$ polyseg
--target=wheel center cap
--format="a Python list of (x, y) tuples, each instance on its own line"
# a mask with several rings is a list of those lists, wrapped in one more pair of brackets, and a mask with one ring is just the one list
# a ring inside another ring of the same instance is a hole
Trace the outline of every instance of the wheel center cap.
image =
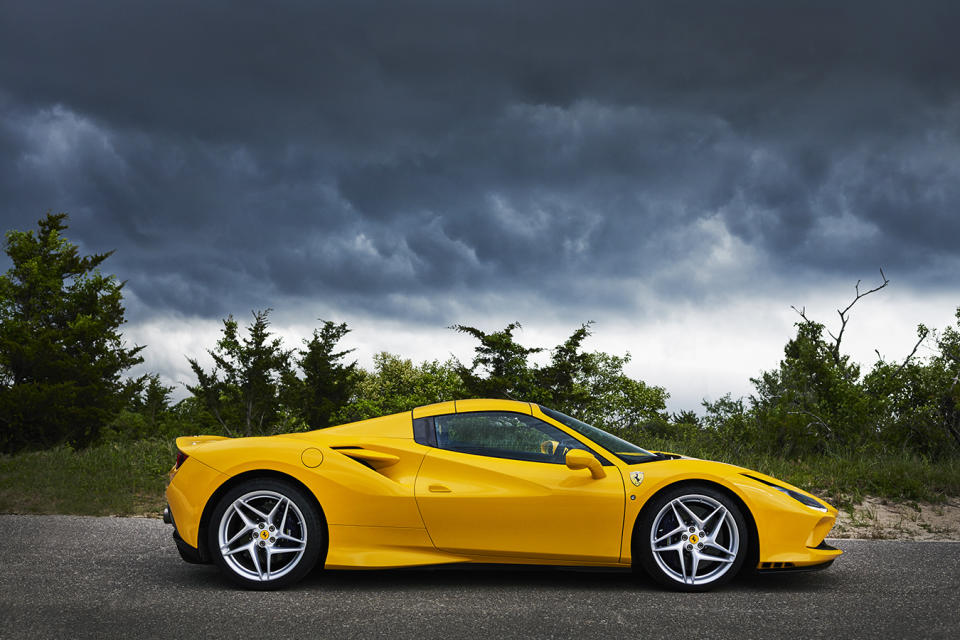
[(699, 538), (696, 534), (692, 534), (689, 539), (692, 544), (697, 544), (699, 540)]
[(259, 536), (262, 540), (266, 540), (269, 539), (270, 535), (268, 531), (266, 530), (261, 530)]

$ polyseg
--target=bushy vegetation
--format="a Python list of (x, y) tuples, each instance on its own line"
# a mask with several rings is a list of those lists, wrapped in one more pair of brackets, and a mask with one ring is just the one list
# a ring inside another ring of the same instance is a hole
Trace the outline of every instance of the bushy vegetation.
[(456, 361), (426, 361), (419, 364), (392, 354), (382, 352), (374, 356), (372, 372), (357, 368), (353, 392), (347, 401), (335, 414), (333, 422), (342, 423), (360, 420), (406, 411), (418, 406), (467, 397), (464, 385), (456, 370)]
[[(671, 451), (749, 466), (832, 496), (866, 493), (913, 499), (960, 494), (960, 308), (955, 326), (938, 331), (919, 326), (917, 347), (924, 344), (929, 355), (890, 362), (880, 358), (867, 370), (843, 353), (842, 340), (854, 303), (886, 285), (861, 293), (840, 313), (841, 326), (836, 336), (799, 309), (800, 318), (778, 364), (752, 379), (753, 393), (743, 398), (724, 396), (695, 410), (667, 413), (668, 390), (631, 377), (624, 371), (632, 355), (583, 350), (592, 323), (584, 323), (553, 348), (520, 344), (516, 322), (494, 332), (462, 324), (449, 329), (476, 339), (472, 360), (414, 362), (397, 354), (377, 353), (369, 371), (348, 360), (351, 351), (338, 345), (350, 331), (346, 324), (325, 321), (294, 349), (270, 331), (270, 310), (255, 311), (245, 327), (231, 316), (224, 319), (220, 338), (208, 351), (214, 363), (210, 370), (189, 359), (197, 383), (188, 386), (191, 396), (174, 404), (157, 374), (124, 380), (123, 373), (140, 359), (141, 347), (128, 347), (123, 340), (122, 283), (98, 270), (110, 253), (81, 257), (63, 235), (66, 218), (61, 214), (41, 219), (38, 232), (9, 231), (5, 248), (14, 265), (0, 280), (0, 452), (38, 451), (0, 458), (0, 477), (40, 496), (59, 482), (69, 486), (63, 506), (81, 490), (109, 491), (121, 482), (127, 494), (153, 496), (170, 461), (173, 436), (200, 432), (237, 436), (309, 430), (402, 411), (429, 403), (476, 397), (510, 398), (541, 403), (607, 429), (650, 449)], [(93, 467), (116, 479), (100, 487), (87, 473)], [(28, 497), (13, 508), (9, 491), (0, 507), (30, 510)], [(113, 508), (108, 495), (92, 511), (108, 512)], [(34, 470), (40, 466), (56, 470), (46, 475)]]
[(941, 335), (930, 335), (921, 327), (921, 337), (931, 342), (936, 355), (922, 362), (909, 359), (897, 364), (879, 360), (866, 375), (861, 375), (860, 366), (842, 355), (834, 356), (830, 345), (823, 337), (824, 326), (806, 319), (797, 324), (797, 335), (787, 343), (780, 365), (752, 380), (755, 390), (749, 398), (733, 399), (728, 395), (712, 403), (703, 403), (706, 414), (698, 426), (731, 450), (792, 457), (842, 455), (905, 455), (933, 459), (955, 458), (960, 452), (960, 386), (957, 382), (960, 370), (957, 329), (949, 327)]

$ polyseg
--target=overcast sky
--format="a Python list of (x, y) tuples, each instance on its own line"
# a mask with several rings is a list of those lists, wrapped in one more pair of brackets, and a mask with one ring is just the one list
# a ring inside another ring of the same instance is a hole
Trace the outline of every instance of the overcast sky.
[(892, 360), (908, 354), (919, 322), (941, 327), (951, 322), (960, 295), (960, 3), (863, 1), (477, 2), (151, 2), (99, 0), (95, 3), (5, 0), (0, 17), (0, 219), (3, 229), (32, 228), (48, 209), (70, 213), (69, 237), (87, 251), (117, 250), (105, 268), (127, 282), (128, 340), (147, 345), (145, 366), (172, 382), (191, 381), (185, 357), (211, 346), (227, 313), (246, 321), (251, 309), (273, 307), (275, 326), (294, 346), (321, 318), (348, 322), (354, 330), (345, 341), (363, 365), (383, 348), (416, 359), (470, 358), (472, 343), (444, 327), (459, 322), (491, 331), (520, 320), (524, 344), (552, 347), (587, 319), (596, 321), (589, 348), (634, 355), (629, 372), (671, 392), (670, 408), (698, 408), (701, 399), (750, 392), (749, 377), (776, 365), (797, 318), (791, 303), (832, 327), (859, 279), (875, 287), (883, 267), (891, 286), (857, 305), (848, 333), (851, 355), (870, 366), (876, 349)]

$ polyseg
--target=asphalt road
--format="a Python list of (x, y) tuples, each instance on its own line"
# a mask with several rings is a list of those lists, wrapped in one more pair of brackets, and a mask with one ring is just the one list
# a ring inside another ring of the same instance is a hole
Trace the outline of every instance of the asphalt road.
[(831, 542), (847, 552), (832, 567), (817, 573), (749, 577), (706, 595), (668, 593), (625, 572), (542, 569), (463, 569), (339, 572), (317, 571), (300, 584), (283, 592), (247, 592), (233, 589), (212, 566), (186, 565), (177, 556), (168, 525), (149, 519), (3, 515), (0, 519), (4, 551), (0, 559), (0, 638), (147, 637), (238, 637), (267, 640), (282, 638), (461, 638), (465, 637), (584, 638), (818, 638), (960, 638), (960, 543), (839, 540)]

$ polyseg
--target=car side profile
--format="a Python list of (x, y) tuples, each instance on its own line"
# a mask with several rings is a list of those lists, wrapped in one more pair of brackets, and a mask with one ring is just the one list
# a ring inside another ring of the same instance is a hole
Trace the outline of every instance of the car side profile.
[(732, 465), (645, 450), (591, 425), (538, 404), (504, 400), (460, 400), (424, 406), (407, 412), (310, 432), (246, 438), (203, 436), (177, 438), (178, 455), (167, 490), (166, 520), (174, 525), (174, 537), (181, 555), (187, 562), (214, 562), (235, 584), (255, 590), (289, 586), (318, 565), (328, 569), (390, 568), (460, 563), (640, 568), (664, 586), (681, 591), (702, 591), (722, 585), (742, 570), (785, 571), (824, 568), (843, 552), (823, 542), (836, 519), (837, 510), (815, 496), (769, 476)]

